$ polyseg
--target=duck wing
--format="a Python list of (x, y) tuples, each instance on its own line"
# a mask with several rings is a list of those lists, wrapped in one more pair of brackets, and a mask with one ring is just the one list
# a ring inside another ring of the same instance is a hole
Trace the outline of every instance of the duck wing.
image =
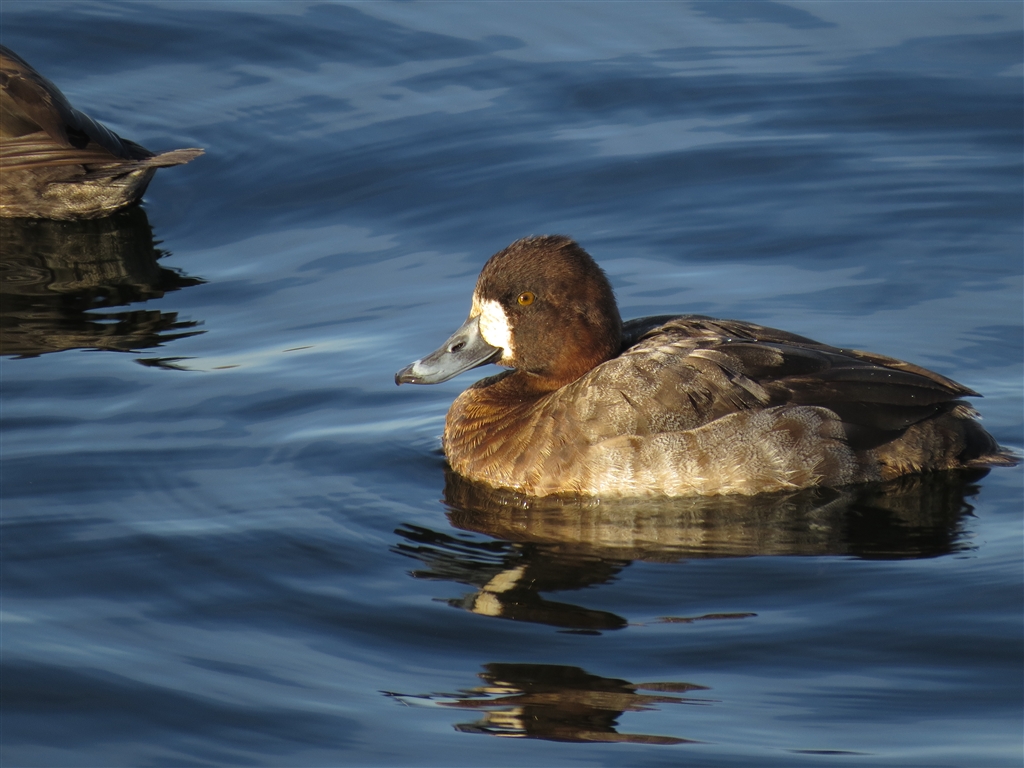
[(71, 105), (57, 87), (11, 50), (0, 45), (0, 217), (72, 219), (101, 217), (140, 200), (157, 168), (183, 164), (204, 153), (202, 149), (190, 148), (156, 154), (136, 143), (122, 138)]
[(5, 141), (41, 132), (50, 138), (54, 145), (81, 150), (91, 144), (97, 150), (105, 150), (108, 161), (112, 158), (131, 160), (146, 158), (154, 154), (136, 143), (127, 141), (74, 107), (54, 84), (40, 74), (23, 59), (8, 48), (0, 46), (0, 106), (4, 115), (0, 126), (0, 135)]
[(0, 169), (13, 170), (72, 165), (130, 164), (132, 168), (165, 167), (185, 163), (204, 152), (200, 149), (184, 149), (156, 154), (136, 143), (122, 138), (72, 105), (56, 86), (10, 49), (0, 45)]
[(624, 324), (627, 347), (619, 357), (600, 365), (577, 382), (587, 409), (606, 412), (617, 429), (631, 426), (636, 434), (692, 429), (731, 413), (789, 404), (821, 406), (838, 414), (853, 445), (861, 449), (886, 442), (912, 425), (962, 405), (958, 400), (978, 393), (943, 376), (903, 361), (862, 351), (832, 347), (798, 335), (750, 323), (693, 316), (644, 318)]

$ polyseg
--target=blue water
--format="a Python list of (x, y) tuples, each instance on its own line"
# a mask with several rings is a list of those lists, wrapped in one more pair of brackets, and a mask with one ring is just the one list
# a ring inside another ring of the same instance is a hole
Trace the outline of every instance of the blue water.
[(446, 479), (438, 438), (446, 408), (474, 374), (434, 387), (394, 387), (393, 372), (438, 345), (464, 319), (476, 274), (488, 255), (529, 233), (574, 235), (609, 272), (625, 317), (687, 311), (743, 319), (924, 364), (981, 392), (985, 426), (1005, 445), (1022, 450), (1022, 205), (1022, 5), (1014, 2), (856, 3), (568, 3), (2, 2), (0, 39), (56, 82), (75, 105), (151, 150), (204, 146), (204, 158), (157, 174), (140, 212), (89, 225), (3, 222), (2, 413), (2, 646), (0, 763), (6, 766), (269, 765), (1020, 766), (1024, 691), (1022, 469), (999, 469), (982, 478), (941, 477), (884, 491), (817, 492), (786, 499), (529, 506)]

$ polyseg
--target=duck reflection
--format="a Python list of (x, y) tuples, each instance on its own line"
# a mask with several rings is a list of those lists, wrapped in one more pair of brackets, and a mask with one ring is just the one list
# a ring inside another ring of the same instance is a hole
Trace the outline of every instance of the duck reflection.
[[(413, 577), (457, 582), (473, 587), (474, 592), (447, 602), (480, 615), (545, 624), (578, 632), (592, 633), (626, 627), (627, 619), (612, 613), (546, 600), (540, 593), (576, 590), (609, 582), (633, 561), (668, 562), (697, 558), (767, 555), (832, 555), (887, 559), (934, 557), (965, 549), (961, 519), (972, 509), (965, 499), (978, 490), (973, 483), (986, 473), (982, 471), (908, 476), (887, 483), (836, 489), (812, 489), (790, 494), (607, 501), (529, 497), (476, 484), (449, 473), (445, 491), (449, 521), (460, 530), (488, 535), (488, 542), (409, 525), (395, 531), (405, 539), (393, 551), (421, 561), (427, 568), (412, 572)], [(752, 614), (714, 614), (671, 621), (743, 618)]]
[(708, 704), (708, 700), (667, 694), (683, 694), (707, 689), (703, 686), (686, 683), (631, 683), (625, 680), (597, 676), (577, 667), (557, 665), (493, 663), (484, 665), (484, 671), (479, 674), (484, 684), (456, 694), (430, 694), (423, 696), (390, 695), (402, 700), (425, 699), (437, 702), (441, 706), (484, 711), (483, 720), (455, 725), (457, 731), (507, 737), (530, 738), (564, 742), (620, 742), (665, 745), (686, 743), (691, 740), (665, 736), (619, 733), (616, 729), (618, 719), (624, 712), (638, 712), (656, 709), (661, 705), (690, 704)]
[(595, 555), (651, 560), (752, 555), (843, 555), (890, 559), (931, 557), (946, 554), (963, 547), (961, 519), (972, 507), (964, 500), (978, 491), (975, 483), (989, 471), (985, 470), (934, 473), (902, 477), (892, 481), (833, 489), (821, 488), (778, 494), (614, 500), (528, 497), (509, 491), (472, 483), (449, 471), (446, 477), (445, 499), (453, 526), (509, 541), (556, 543)]
[(136, 309), (118, 312), (98, 311), (162, 297), (166, 293), (205, 282), (163, 267), (157, 261), (168, 253), (157, 248), (145, 210), (133, 208), (103, 219), (76, 221), (5, 219), (0, 234), (0, 354), (27, 357), (76, 348), (118, 351), (130, 351), (151, 347), (198, 333), (195, 322), (177, 320), (177, 313)]
[(575, 551), (573, 547), (563, 548), (556, 544), (536, 544), (528, 542), (480, 542), (462, 539), (421, 527), (407, 526), (396, 531), (407, 540), (393, 548), (396, 552), (422, 561), (428, 568), (411, 573), (417, 578), (453, 581), (474, 587), (474, 591), (461, 598), (448, 599), (449, 604), (481, 615), (542, 624), (587, 633), (624, 628), (628, 621), (613, 613), (547, 600), (539, 593), (579, 589), (610, 582), (620, 570), (630, 564), (628, 560)]

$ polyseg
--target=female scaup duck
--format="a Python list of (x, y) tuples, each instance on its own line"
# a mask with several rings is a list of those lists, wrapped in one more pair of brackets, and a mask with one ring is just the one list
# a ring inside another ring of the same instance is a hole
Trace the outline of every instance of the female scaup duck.
[(56, 86), (8, 48), (0, 46), (0, 210), (0, 216), (57, 219), (99, 218), (140, 200), (157, 169), (186, 163), (204, 153), (202, 149), (190, 148), (156, 154), (133, 142), (125, 140), (72, 106)]
[(975, 420), (976, 412), (960, 398), (978, 394), (948, 378), (902, 361), (865, 352), (835, 348), (793, 334), (748, 323), (691, 315), (648, 317), (622, 323), (607, 276), (578, 244), (563, 235), (522, 238), (488, 260), (478, 279), (468, 320), (439, 350), (396, 373), (396, 383), (436, 384), (474, 367), (494, 362), (515, 369), (477, 382), (456, 399), (447, 416), (442, 445), (453, 471), (469, 479), (531, 495), (569, 494), (615, 496), (757, 493), (885, 480), (910, 473), (1017, 463)]

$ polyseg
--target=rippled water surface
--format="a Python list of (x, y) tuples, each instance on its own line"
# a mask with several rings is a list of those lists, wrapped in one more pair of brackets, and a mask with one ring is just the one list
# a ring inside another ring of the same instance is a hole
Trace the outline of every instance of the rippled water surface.
[(473, 374), (435, 387), (394, 387), (393, 371), (434, 348), (464, 319), (476, 274), (487, 256), (524, 234), (573, 234), (609, 272), (625, 317), (681, 311), (744, 319), (922, 363), (981, 392), (986, 428), (1019, 452), (1022, 432), (1022, 11), (1019, 3), (585, 3), (3, 2), (1, 40), (56, 82), (75, 105), (152, 150), (204, 146), (205, 157), (158, 174), (141, 209), (93, 224), (2, 222), (2, 765), (7, 766), (269, 765), (1020, 766), (1022, 743), (1022, 469), (781, 498), (533, 506), (447, 478), (438, 439), (447, 406)]

